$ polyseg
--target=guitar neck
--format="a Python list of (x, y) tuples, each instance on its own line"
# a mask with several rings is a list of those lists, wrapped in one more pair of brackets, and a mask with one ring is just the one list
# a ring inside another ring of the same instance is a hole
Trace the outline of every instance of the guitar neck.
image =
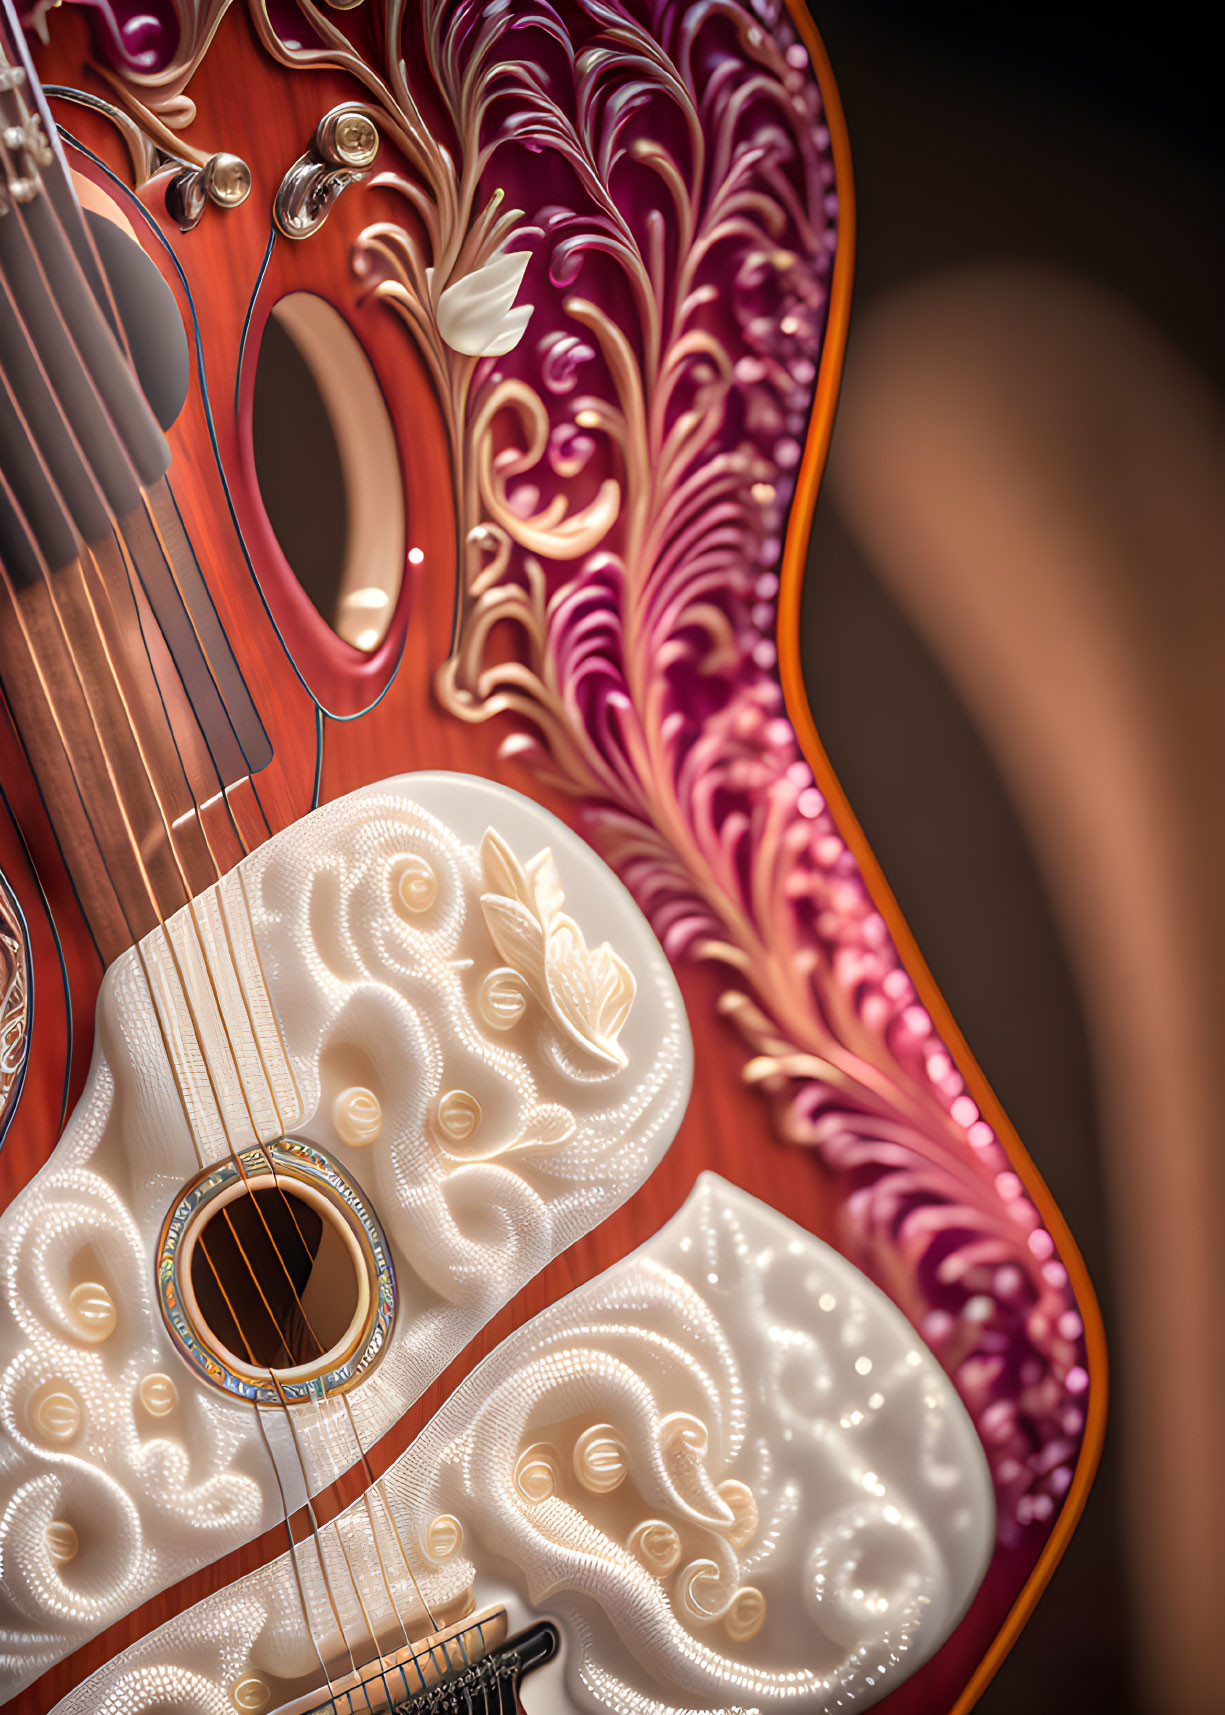
[(165, 478), (170, 452), (132, 369), (122, 324), (12, 11), (6, 5), (0, 43), (0, 437), (5, 454), (0, 505), (0, 684), (78, 898), (105, 963), (186, 902), (240, 857), (245, 845), (224, 795), (269, 759), (271, 749), (219, 623)]

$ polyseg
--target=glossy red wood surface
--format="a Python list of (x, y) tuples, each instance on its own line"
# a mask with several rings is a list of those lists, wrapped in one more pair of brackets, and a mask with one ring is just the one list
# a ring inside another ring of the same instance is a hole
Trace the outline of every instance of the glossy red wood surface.
[[(252, 166), (253, 192), (238, 210), (208, 209), (196, 230), (182, 235), (167, 216), (157, 181), (136, 197), (125, 151), (115, 128), (96, 114), (59, 101), (55, 117), (84, 149), (69, 145), (71, 164), (115, 198), (168, 282), (200, 346), (187, 405), (171, 432), (173, 490), (273, 749), (273, 762), (235, 802), (249, 844), (305, 815), (314, 800), (317, 766), (316, 705), (303, 680), (332, 716), (324, 720), (319, 796), (326, 800), (400, 771), (459, 769), (499, 780), (541, 801), (583, 833), (581, 805), (544, 789), (528, 765), (500, 757), (498, 724), (467, 726), (446, 715), (431, 694), (434, 675), (450, 649), (455, 600), (456, 533), (450, 506), (436, 503), (452, 486), (438, 408), (410, 341), (384, 305), (361, 294), (348, 254), (360, 231), (381, 218), (403, 220), (403, 204), (367, 185), (343, 193), (322, 230), (304, 244), (271, 239), (269, 210), (285, 169), (305, 150), (320, 116), (354, 89), (340, 73), (287, 74), (260, 50), (245, 13), (231, 9), (190, 88), (199, 114), (186, 136), (200, 148), (236, 151)], [(250, 399), (260, 335), (271, 306), (286, 292), (316, 291), (344, 315), (374, 363), (400, 444), (410, 541), (425, 557), (410, 571), (387, 642), (368, 659), (334, 638), (286, 567), (258, 497), (250, 436)], [(651, 1179), (621, 1211), (552, 1263), (508, 1305), (369, 1455), (376, 1476), (401, 1452), (471, 1367), (512, 1329), (646, 1240), (681, 1205), (702, 1168), (712, 1168), (826, 1238), (835, 1232), (832, 1184), (814, 1155), (777, 1141), (766, 1104), (741, 1081), (742, 1042), (715, 1008), (721, 984), (711, 971), (687, 965), (678, 972), (695, 1041), (697, 1068), (693, 1098), (677, 1141)], [(0, 864), (23, 905), (33, 941), (36, 993), (30, 1069), (0, 1160), (0, 1206), (7, 1203), (49, 1155), (89, 1065), (92, 1006), (101, 974), (21, 751), (8, 724), (0, 728), (0, 775), (13, 814), (0, 816)], [(1076, 1257), (1062, 1224), (949, 1019), (811, 732), (798, 673), (798, 592), (807, 526), (832, 415), (844, 327), (849, 254), (827, 344), (780, 610), (780, 654), (789, 706), (825, 793), (905, 956), (923, 1001), (959, 1057), (974, 1099), (999, 1131), (1065, 1255)], [(881, 1706), (893, 1714), (967, 1707), (1025, 1615), (1071, 1527), (1096, 1452), (1094, 1428), (1064, 1518), (1028, 1564), (993, 1569), (957, 1633), (931, 1662)], [(161, 1621), (284, 1551), (286, 1533), (278, 1529), (206, 1568), (114, 1625), (18, 1697), (10, 1707), (33, 1715)], [(44, 81), (108, 91), (88, 68), (89, 40), (83, 15), (63, 10), (38, 61)], [(356, 1495), (363, 1477), (356, 1470), (321, 1499), (316, 1511), (325, 1518)], [(1095, 1326), (1088, 1284), (1077, 1282), (1087, 1327)], [(395, 169), (394, 148), (387, 143), (379, 166)]]

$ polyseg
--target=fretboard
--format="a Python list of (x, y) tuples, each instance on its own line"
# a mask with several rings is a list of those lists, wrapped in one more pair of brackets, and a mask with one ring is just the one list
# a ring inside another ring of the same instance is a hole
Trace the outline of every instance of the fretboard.
[(0, 56), (0, 685), (72, 882), (104, 961), (139, 939), (233, 865), (246, 844), (226, 795), (270, 759), (269, 743), (221, 625), (168, 486), (169, 448), (135, 376), (119, 319), (9, 0), (2, 0)]

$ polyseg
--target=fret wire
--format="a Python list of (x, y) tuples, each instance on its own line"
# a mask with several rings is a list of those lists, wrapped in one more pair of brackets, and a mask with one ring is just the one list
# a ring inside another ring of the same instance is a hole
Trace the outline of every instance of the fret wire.
[(41, 121), (46, 140), (53, 154), (57, 170), (45, 184), (58, 213), (78, 266), (93, 294), (101, 306), (129, 362), (132, 356), (125, 331), (104, 269), (71, 181), (71, 175), (55, 123), (40, 81), (35, 71), (24, 32), (10, 0), (3, 0), (3, 10), (11, 46), (26, 79), (26, 86)]
[[(125, 713), (128, 719), (130, 729), (137, 744), (138, 751), (145, 766), (147, 776), (164, 823), (171, 849), (175, 856), (176, 863), (178, 863), (178, 852), (174, 842), (172, 829), (166, 816), (164, 808), (145, 755), (143, 747), (140, 743), (139, 736), (136, 730), (135, 724), (132, 720), (130, 707), (126, 696), (119, 681), (119, 676), (116, 670), (109, 648), (107, 648), (100, 621), (92, 598), (86, 588), (86, 594), (90, 609), (91, 614), (94, 619), (96, 628), (105, 653), (107, 657), (108, 664), (111, 668), (113, 677), (120, 694)], [(221, 1005), (220, 997), (216, 990), (216, 986), (206, 950), (203, 945), (203, 941), (199, 926), (194, 909), (189, 907), (189, 914), (191, 918), (193, 929), (200, 946), (201, 955), (209, 978), (210, 985), (214, 991), (214, 996), (218, 1009), (218, 1015), (222, 1020), (224, 1026), (234, 1068), (243, 1096), (244, 1104), (247, 1108), (249, 1117), (253, 1128), (258, 1136), (258, 1130), (255, 1126), (254, 1115), (251, 1109), (251, 1105), (243, 1076), (236, 1049), (230, 1034), (228, 1023)], [(67, 630), (63, 622), (62, 614), (60, 613), (58, 604), (52, 603), (55, 605), (57, 617), (64, 633), (65, 642), (68, 649), (74, 665), (74, 669), (77, 669), (77, 676), (91, 714), (99, 742), (105, 748), (92, 705), (80, 674), (72, 648), (71, 642), (67, 634)], [(360, 1592), (357, 1579), (349, 1560), (347, 1552), (344, 1546), (343, 1539), (338, 1532), (338, 1540), (347, 1565), (349, 1570), (349, 1574), (354, 1586), (354, 1592), (357, 1598), (375, 1646), (378, 1651), (378, 1644), (376, 1639), (373, 1634), (373, 1627), (370, 1622), (370, 1619)], [(198, 1026), (198, 1022), (194, 1018), (194, 1010), (183, 979), (183, 975), (178, 956), (177, 951), (174, 947), (172, 938), (164, 932), (164, 936), (179, 977), (180, 987), (181, 991), (191, 1013), (193, 1014), (193, 1022), (196, 1022), (196, 1030), (197, 1040), (200, 1041)], [(383, 1563), (381, 1550), (379, 1547), (377, 1537), (377, 1531), (374, 1526), (373, 1516), (370, 1512), (368, 1497), (366, 1501), (367, 1512), (370, 1517), (371, 1526), (374, 1533), (373, 1537), (376, 1553), (378, 1557), (384, 1584), (393, 1613), (396, 1612), (395, 1602), (391, 1594), (390, 1585), (387, 1579), (386, 1570)], [(217, 1107), (218, 1116), (226, 1133), (230, 1151), (232, 1158), (237, 1159), (234, 1150), (232, 1141), (229, 1137), (228, 1132), (228, 1125), (226, 1124), (219, 1093), (216, 1088), (212, 1075), (211, 1069), (207, 1065), (207, 1056), (206, 1058), (206, 1072), (208, 1073), (210, 1084), (213, 1088), (214, 1100)], [(429, 1616), (429, 1609), (427, 1604), (424, 1599), (408, 1561), (402, 1542), (399, 1537), (398, 1528), (395, 1527), (393, 1519), (393, 1528), (400, 1546), (401, 1554), (410, 1577), (426, 1612)], [(357, 1445), (362, 1462), (368, 1475), (372, 1475), (370, 1471), (368, 1459), (364, 1449), (361, 1445), (361, 1441), (360, 1436), (357, 1431), (356, 1424), (352, 1417), (352, 1411), (348, 1401), (345, 1401), (346, 1408), (354, 1434), (355, 1441)], [(242, 1249), (240, 1241), (237, 1241), (237, 1236), (235, 1235), (236, 1241), (247, 1265), (248, 1269), (257, 1288), (260, 1292), (260, 1296), (264, 1299), (265, 1307), (273, 1321), (274, 1327), (276, 1326), (276, 1320), (259, 1285), (258, 1277)], [(183, 765), (182, 757), (177, 742), (174, 738), (173, 729), (170, 722), (168, 711), (165, 711), (163, 701), (163, 707), (166, 719), (167, 726), (171, 734), (172, 742), (174, 742), (176, 755), (180, 765), (180, 769), (184, 777), (184, 782), (187, 786), (190, 794), (190, 786), (186, 778), (186, 771)], [(292, 1287), (293, 1283), (292, 1279), (277, 1246), (275, 1241), (272, 1237), (270, 1230), (267, 1229), (267, 1223), (265, 1219), (263, 1223), (268, 1233), (269, 1238), (273, 1246), (274, 1253), (276, 1254), (284, 1269)], [(283, 1403), (286, 1407), (287, 1415), (290, 1416), (290, 1430), (294, 1440), (295, 1447), (298, 1451), (298, 1461), (301, 1466), (302, 1463), (301, 1452), (298, 1446), (296, 1430), (293, 1425), (291, 1416), (288, 1412), (288, 1407), (282, 1395)], [(173, 576), (173, 563), (168, 556), (165, 555), (164, 546), (161, 541), (160, 535), (156, 529), (156, 521), (154, 520), (150, 510), (150, 521), (154, 524), (154, 528), (159, 544), (163, 549), (163, 556)], [(107, 598), (113, 610), (113, 602), (110, 597), (108, 588), (99, 568), (93, 555), (91, 553), (90, 559), (98, 573), (104, 590), (107, 594)], [(273, 1088), (272, 1080), (268, 1075), (267, 1067), (265, 1062), (263, 1069), (274, 1104), (276, 1106), (275, 1092)], [(216, 867), (216, 860), (212, 850), (211, 842), (209, 842), (206, 830), (204, 830), (202, 820), (200, 823), (206, 845)], [(245, 843), (241, 841), (241, 836), (237, 828), (237, 824), (233, 817), (233, 813), (227, 797), (225, 800), (228, 811), (234, 824), (236, 834), (239, 834), (240, 844)], [(305, 1248), (306, 1242), (296, 1217), (297, 1216), (293, 1216), (294, 1224), (298, 1231), (299, 1236)], [(295, 1297), (297, 1301), (304, 1318), (309, 1326), (309, 1317), (307, 1317), (305, 1311), (297, 1294), (296, 1288), (294, 1288)], [(277, 1183), (282, 1199), (285, 1203), (287, 1209), (289, 1209), (288, 1203), (284, 1196), (284, 1192), (276, 1178), (275, 1170), (273, 1168), (273, 1178)], [(130, 824), (125, 814), (124, 820), (129, 829), (129, 836), (135, 850), (138, 850), (135, 840), (130, 828)], [(262, 814), (262, 805), (257, 789), (252, 781), (252, 788), (256, 799), (256, 803), (260, 805)], [(326, 1570), (322, 1556), (322, 1548), (320, 1544), (319, 1548), (321, 1571), (326, 1575)], [(155, 896), (150, 890), (151, 901), (160, 918), (160, 910), (157, 905)], [(114, 528), (116, 540), (122, 541), (122, 533), (115, 523)], [(127, 567), (130, 580), (132, 569), (131, 562), (125, 554), (125, 564)], [(262, 1049), (260, 1049), (258, 1038), (255, 1034), (253, 1028), (253, 1039), (262, 1059)], [(186, 875), (183, 873), (183, 879), (184, 885), (190, 895), (191, 890), (192, 891), (187, 881)], [(404, 1633), (406, 1644), (408, 1644), (407, 1630), (403, 1625), (402, 1615), (401, 1617), (401, 1628)], [(94, 378), (83, 363), (82, 367), (89, 376), (90, 381), (94, 383)], [(312, 1328), (311, 1332), (316, 1341), (316, 1345), (322, 1349), (319, 1341)], [(240, 1334), (242, 1334), (241, 1324), (236, 1321), (236, 1326), (238, 1326)], [(379, 1659), (382, 1664), (383, 1658), (379, 1650)], [(148, 511), (148, 505), (147, 498), (141, 497), (145, 499), (146, 508)], [(196, 805), (197, 816), (199, 819), (199, 807)], [(383, 1679), (386, 1684), (385, 1668), (384, 1668)], [(313, 1521), (313, 1506), (310, 1513)], [(278, 1381), (278, 1392), (282, 1392)], [(71, 331), (67, 329), (66, 324), (65, 325), (71, 339)], [(93, 388), (96, 394), (96, 381)], [(146, 968), (146, 979), (148, 980), (147, 966)], [(203, 1044), (201, 1040), (200, 1045), (203, 1052)], [(71, 425), (69, 422), (68, 426), (71, 433)], [(225, 797), (224, 785), (222, 796)], [(367, 1692), (367, 1703), (369, 1703), (369, 1697)], [(182, 874), (182, 867), (179, 863), (180, 870)], [(261, 1220), (263, 1220), (262, 1211), (260, 1211), (261, 1215)], [(61, 312), (61, 322), (63, 322), (63, 317)], [(142, 965), (145, 963), (142, 955)], [(337, 1620), (339, 1625), (339, 1616), (337, 1615)], [(278, 1106), (278, 1117), (280, 1119), (279, 1110)], [(148, 881), (146, 877), (146, 884), (148, 887)], [(210, 1258), (210, 1266), (213, 1266)], [(278, 1328), (278, 1335), (281, 1333)], [(245, 1335), (243, 1335), (244, 1341), (245, 1344)], [(287, 1351), (289, 1349), (286, 1342)], [(309, 1628), (309, 1618), (308, 1620), (308, 1630)], [(41, 267), (40, 263), (40, 272), (42, 272)], [(191, 795), (194, 800), (194, 794)], [(432, 1615), (430, 1618), (432, 1624)], [(324, 1670), (326, 1676), (326, 1667)], [(258, 1209), (258, 1202), (256, 1206)], [(292, 1210), (290, 1212), (292, 1216)]]
[[(73, 644), (57, 591), (57, 579), (40, 558), (41, 581), (86, 709), (113, 792), (113, 798), (130, 845), (136, 866), (156, 915), (161, 916), (155, 888), (120, 786), (115, 756), (103, 733), (103, 724)], [(108, 665), (112, 683), (118, 695), (147, 780), (168, 834), (170, 851), (179, 871), (186, 898), (192, 892), (178, 859), (169, 824), (159, 798), (113, 662), (82, 576), (82, 586), (94, 623), (94, 628)], [(18, 399), (13, 394), (6, 369), (3, 375), (4, 390), (17, 418), (27, 436), (49, 490), (63, 508), (63, 497)], [(4, 293), (14, 311), (44, 380), (50, 383), (35, 347), (9, 294), (8, 278), (0, 271)], [(32, 656), (37, 654), (22, 615), (23, 637)], [(75, 564), (80, 567), (85, 554), (93, 555), (78, 540)], [(50, 700), (46, 678), (39, 672), (45, 695)], [(75, 434), (70, 424), (65, 424), (66, 433), (75, 441)], [(14, 603), (20, 608), (20, 597)]]
[[(171, 937), (162, 921), (160, 906), (158, 902), (156, 891), (153, 887), (133, 828), (115, 778), (113, 766), (110, 761), (107, 746), (103, 736), (96, 709), (85, 683), (85, 677), (82, 672), (66, 626), (60, 606), (54, 592), (52, 577), (45, 565), (40, 564), (44, 585), (48, 592), (50, 603), (60, 629), (65, 647), (94, 730), (95, 736), (103, 756), (107, 763), (108, 771), (115, 784), (115, 800), (128, 836), (128, 843), (132, 850), (138, 870), (144, 882), (149, 901), (162, 928), (163, 939), (170, 954), (171, 960), (175, 967), (180, 992), (187, 1007), (193, 1028), (193, 1032), (200, 1047), (204, 1066), (212, 1092), (214, 1102), (222, 1129), (226, 1139), (228, 1151), (242, 1177), (246, 1179), (245, 1171), (235, 1149), (226, 1117), (225, 1107), (215, 1081), (205, 1048), (199, 1020), (189, 994), (178, 952)], [(222, 1020), (229, 1043), (235, 1071), (252, 1126), (253, 1131), (258, 1140), (259, 1133), (250, 1106), (240, 1064), (235, 1047), (229, 1037), (229, 1029), (219, 995), (216, 991), (215, 981), (208, 958), (194, 909), (189, 904), (188, 913), (192, 927), (199, 945), (201, 956), (210, 985), (214, 991), (214, 997), (218, 1010), (218, 1015)], [(171, 850), (175, 853), (177, 860), (177, 849), (174, 844), (173, 835), (170, 825), (148, 768), (148, 763), (131, 720), (130, 710), (119, 685), (114, 663), (106, 646), (96, 610), (86, 591), (87, 599), (91, 615), (94, 621), (95, 628), (107, 659), (108, 665), (111, 669), (112, 679), (119, 691), (121, 700), (134, 738), (151, 787), (165, 827)], [(129, 934), (136, 944), (136, 949), (145, 977), (146, 985), (149, 991), (151, 1001), (163, 1035), (163, 1043), (172, 1072), (175, 1068), (176, 1060), (162, 1026), (157, 1004), (153, 997), (153, 986), (144, 949), (140, 944), (140, 938), (133, 933), (133, 927), (127, 916), (127, 910), (123, 903), (122, 899), (118, 899), (121, 914), (128, 923)], [(223, 1211), (240, 1253), (244, 1258), (253, 1281), (263, 1300), (274, 1327), (286, 1346), (287, 1354), (290, 1349), (279, 1328), (275, 1317), (260, 1286), (258, 1275), (246, 1257), (241, 1244), (233, 1227), (233, 1223), (228, 1211)], [(24, 621), (24, 616), (19, 609), (19, 604), (13, 603), (18, 609), (18, 616), (25, 642), (44, 692), (44, 696), (48, 703), (48, 707), (54, 711), (55, 705), (45, 678), (37, 661), (37, 653), (33, 648), (29, 633)], [(72, 757), (71, 748), (65, 741), (62, 725), (57, 716), (56, 724), (59, 731), (69, 765), (78, 786), (78, 795), (81, 799), (82, 807), (88, 823), (92, 830), (93, 820), (85, 804), (84, 795), (80, 789), (79, 777), (76, 765)], [(307, 1317), (290, 1275), (274, 1239), (268, 1229), (268, 1235), (274, 1252), (285, 1270), (299, 1307), (309, 1327), (309, 1317)], [(57, 492), (56, 486), (46, 471), (46, 467), (37, 444), (30, 435), (30, 442), (39, 458), (40, 464), (53, 492)], [(188, 1123), (189, 1134), (195, 1144), (194, 1128), (192, 1127), (190, 1113), (185, 1106), (185, 1117)], [(18, 416), (22, 421), (28, 435), (29, 427), (25, 422), (18, 403), (13, 401)], [(179, 1087), (180, 1098), (185, 1102), (185, 1093), (180, 1083), (176, 1071), (175, 1078), (176, 1083)], [(258, 1202), (253, 1198), (253, 1203), (259, 1213), (264, 1225), (267, 1231), (267, 1222), (259, 1208)], [(297, 1449), (296, 1435), (291, 1422), (290, 1426), (291, 1436), (293, 1436), (295, 1449)], [(317, 1337), (311, 1331), (321, 1354), (323, 1349)], [(112, 528), (119, 534), (117, 521), (112, 519)], [(65, 425), (69, 434), (75, 434), (70, 423)], [(184, 885), (190, 897), (191, 890), (188, 885), (184, 874)], [(7, 377), (5, 377), (5, 388), (11, 398), (11, 392), (8, 387)], [(284, 1197), (284, 1191), (277, 1185), (288, 1209), (288, 1204)], [(71, 340), (71, 331), (65, 327), (65, 331)], [(19, 324), (22, 319), (18, 309), (17, 317)], [(10, 600), (16, 595), (10, 588)], [(62, 506), (62, 496), (56, 495)], [(308, 1630), (310, 1626), (309, 1614), (307, 1615)], [(15, 509), (20, 516), (20, 508), (15, 506)], [(201, 1159), (197, 1148), (197, 1161)], [(287, 1416), (289, 1415), (287, 1406), (285, 1406)], [(6, 491), (8, 487), (6, 479), (5, 484)], [(37, 360), (37, 352), (33, 353)], [(7, 294), (7, 280), (5, 286)], [(305, 1468), (302, 1473), (305, 1477)], [(33, 341), (30, 348), (33, 349)], [(207, 1256), (207, 1246), (205, 1250)]]

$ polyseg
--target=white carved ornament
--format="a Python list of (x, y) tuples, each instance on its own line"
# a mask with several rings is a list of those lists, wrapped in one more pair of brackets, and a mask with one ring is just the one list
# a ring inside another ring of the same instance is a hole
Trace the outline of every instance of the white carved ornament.
[[(322, 808), (245, 860), (231, 875), (112, 967), (98, 1000), (95, 1058), (85, 1093), (50, 1161), (0, 1221), (0, 1703), (121, 1614), (267, 1528), (359, 1459), (490, 1318), (548, 1260), (605, 1217), (648, 1176), (671, 1140), (688, 1097), (692, 1056), (680, 996), (657, 943), (625, 890), (585, 845), (540, 807), (507, 790), (463, 775), (425, 774), (393, 780)], [(178, 1355), (159, 1310), (154, 1268), (163, 1220), (199, 1168), (288, 1135), (330, 1154), (376, 1212), (389, 1241), (399, 1301), (383, 1357), (345, 1396), (295, 1408), (292, 1421), (217, 1391)], [(486, 928), (491, 863), (499, 876), (548, 876), (552, 952), (521, 972)], [(579, 923), (608, 934), (623, 957), (587, 948)], [(557, 927), (563, 885), (570, 914), (564, 948)]]
[(893, 1304), (835, 1252), (753, 1198), (707, 1173), (675, 1220), (636, 1253), (521, 1328), (466, 1380), (373, 1493), (322, 1533), (324, 1573), (310, 1543), (206, 1602), (146, 1638), (62, 1703), (56, 1715), (135, 1715), (169, 1706), (188, 1712), (233, 1709), (238, 1689), (273, 1708), (320, 1691), (319, 1665), (369, 1657), (371, 1630), (386, 1650), (428, 1631), (422, 1598), (436, 1617), (505, 1602), (513, 1625), (548, 1615), (563, 1636), (559, 1661), (533, 1676), (524, 1698), (533, 1715), (671, 1715), (776, 1709), (806, 1715), (870, 1707), (944, 1642), (970, 1601), (989, 1560), (994, 1531), (992, 1489), (981, 1446), (953, 1387)]

